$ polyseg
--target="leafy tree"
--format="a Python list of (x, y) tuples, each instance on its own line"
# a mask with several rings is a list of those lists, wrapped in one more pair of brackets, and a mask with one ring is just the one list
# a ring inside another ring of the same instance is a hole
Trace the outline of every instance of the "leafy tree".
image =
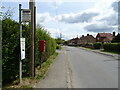
[(115, 36), (115, 37), (112, 41), (112, 43), (120, 43), (120, 36), (119, 32), (117, 36)]
[(65, 40), (58, 38), (56, 39), (55, 39), (57, 44), (63, 44)]
[(64, 45), (68, 45), (68, 41), (64, 41)]

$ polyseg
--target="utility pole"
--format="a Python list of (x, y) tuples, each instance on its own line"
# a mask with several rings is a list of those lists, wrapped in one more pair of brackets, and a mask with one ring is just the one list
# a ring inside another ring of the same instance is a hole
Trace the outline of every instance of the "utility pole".
[[(36, 62), (35, 63), (36, 58), (36, 7), (34, 5), (34, 66), (36, 66), (36, 63), (35, 65)], [(35, 67), (34, 69), (34, 77), (35, 75)]]
[[(19, 4), (19, 18), (20, 30), (20, 41), (22, 37), (22, 28), (21, 15), (21, 4)], [(20, 83), (22, 83), (22, 66), (21, 53), (20, 54), (19, 67), (19, 73)], [(21, 40), (20, 42), (20, 52), (21, 50)]]
[(30, 25), (30, 58), (29, 56), (30, 60), (30, 73), (32, 77), (32, 79), (34, 79), (35, 73), (35, 65), (34, 62), (35, 64), (34, 55), (35, 57), (34, 48), (35, 50), (34, 45), (34, 27), (35, 25), (34, 20), (35, 22), (34, 17), (34, 10), (35, 4), (35, 0), (30, 0), (29, 4), (29, 8), (31, 11), (31, 21), (29, 25)]

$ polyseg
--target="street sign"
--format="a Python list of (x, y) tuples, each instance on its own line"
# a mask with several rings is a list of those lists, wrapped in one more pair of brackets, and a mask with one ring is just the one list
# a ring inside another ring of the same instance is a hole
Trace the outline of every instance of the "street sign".
[(21, 60), (25, 59), (25, 38), (20, 38), (21, 51)]
[(29, 9), (21, 9), (21, 16), (22, 14), (21, 18), (21, 22), (31, 22), (31, 10)]

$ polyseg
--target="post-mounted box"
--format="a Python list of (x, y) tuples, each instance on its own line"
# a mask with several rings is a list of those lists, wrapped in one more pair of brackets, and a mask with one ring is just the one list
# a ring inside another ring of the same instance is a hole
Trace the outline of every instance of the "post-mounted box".
[(39, 51), (41, 52), (45, 52), (45, 40), (39, 40)]

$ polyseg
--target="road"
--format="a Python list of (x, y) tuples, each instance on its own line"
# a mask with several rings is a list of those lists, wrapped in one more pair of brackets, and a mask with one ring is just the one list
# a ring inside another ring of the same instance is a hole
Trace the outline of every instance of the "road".
[(91, 50), (84, 50), (80, 48), (79, 48), (64, 46), (62, 50), (59, 52), (59, 56), (58, 56), (48, 72), (45, 78), (39, 82), (36, 86), (38, 88), (118, 88), (118, 60), (113, 57), (104, 55), (90, 51)]
[(71, 47), (64, 47), (64, 49), (68, 57), (68, 61), (70, 66), (69, 66), (71, 70), (70, 69), (71, 75), (71, 84), (73, 88), (117, 88), (118, 86), (118, 60), (112, 57), (103, 55), (89, 51), (83, 50), (79, 48)]

